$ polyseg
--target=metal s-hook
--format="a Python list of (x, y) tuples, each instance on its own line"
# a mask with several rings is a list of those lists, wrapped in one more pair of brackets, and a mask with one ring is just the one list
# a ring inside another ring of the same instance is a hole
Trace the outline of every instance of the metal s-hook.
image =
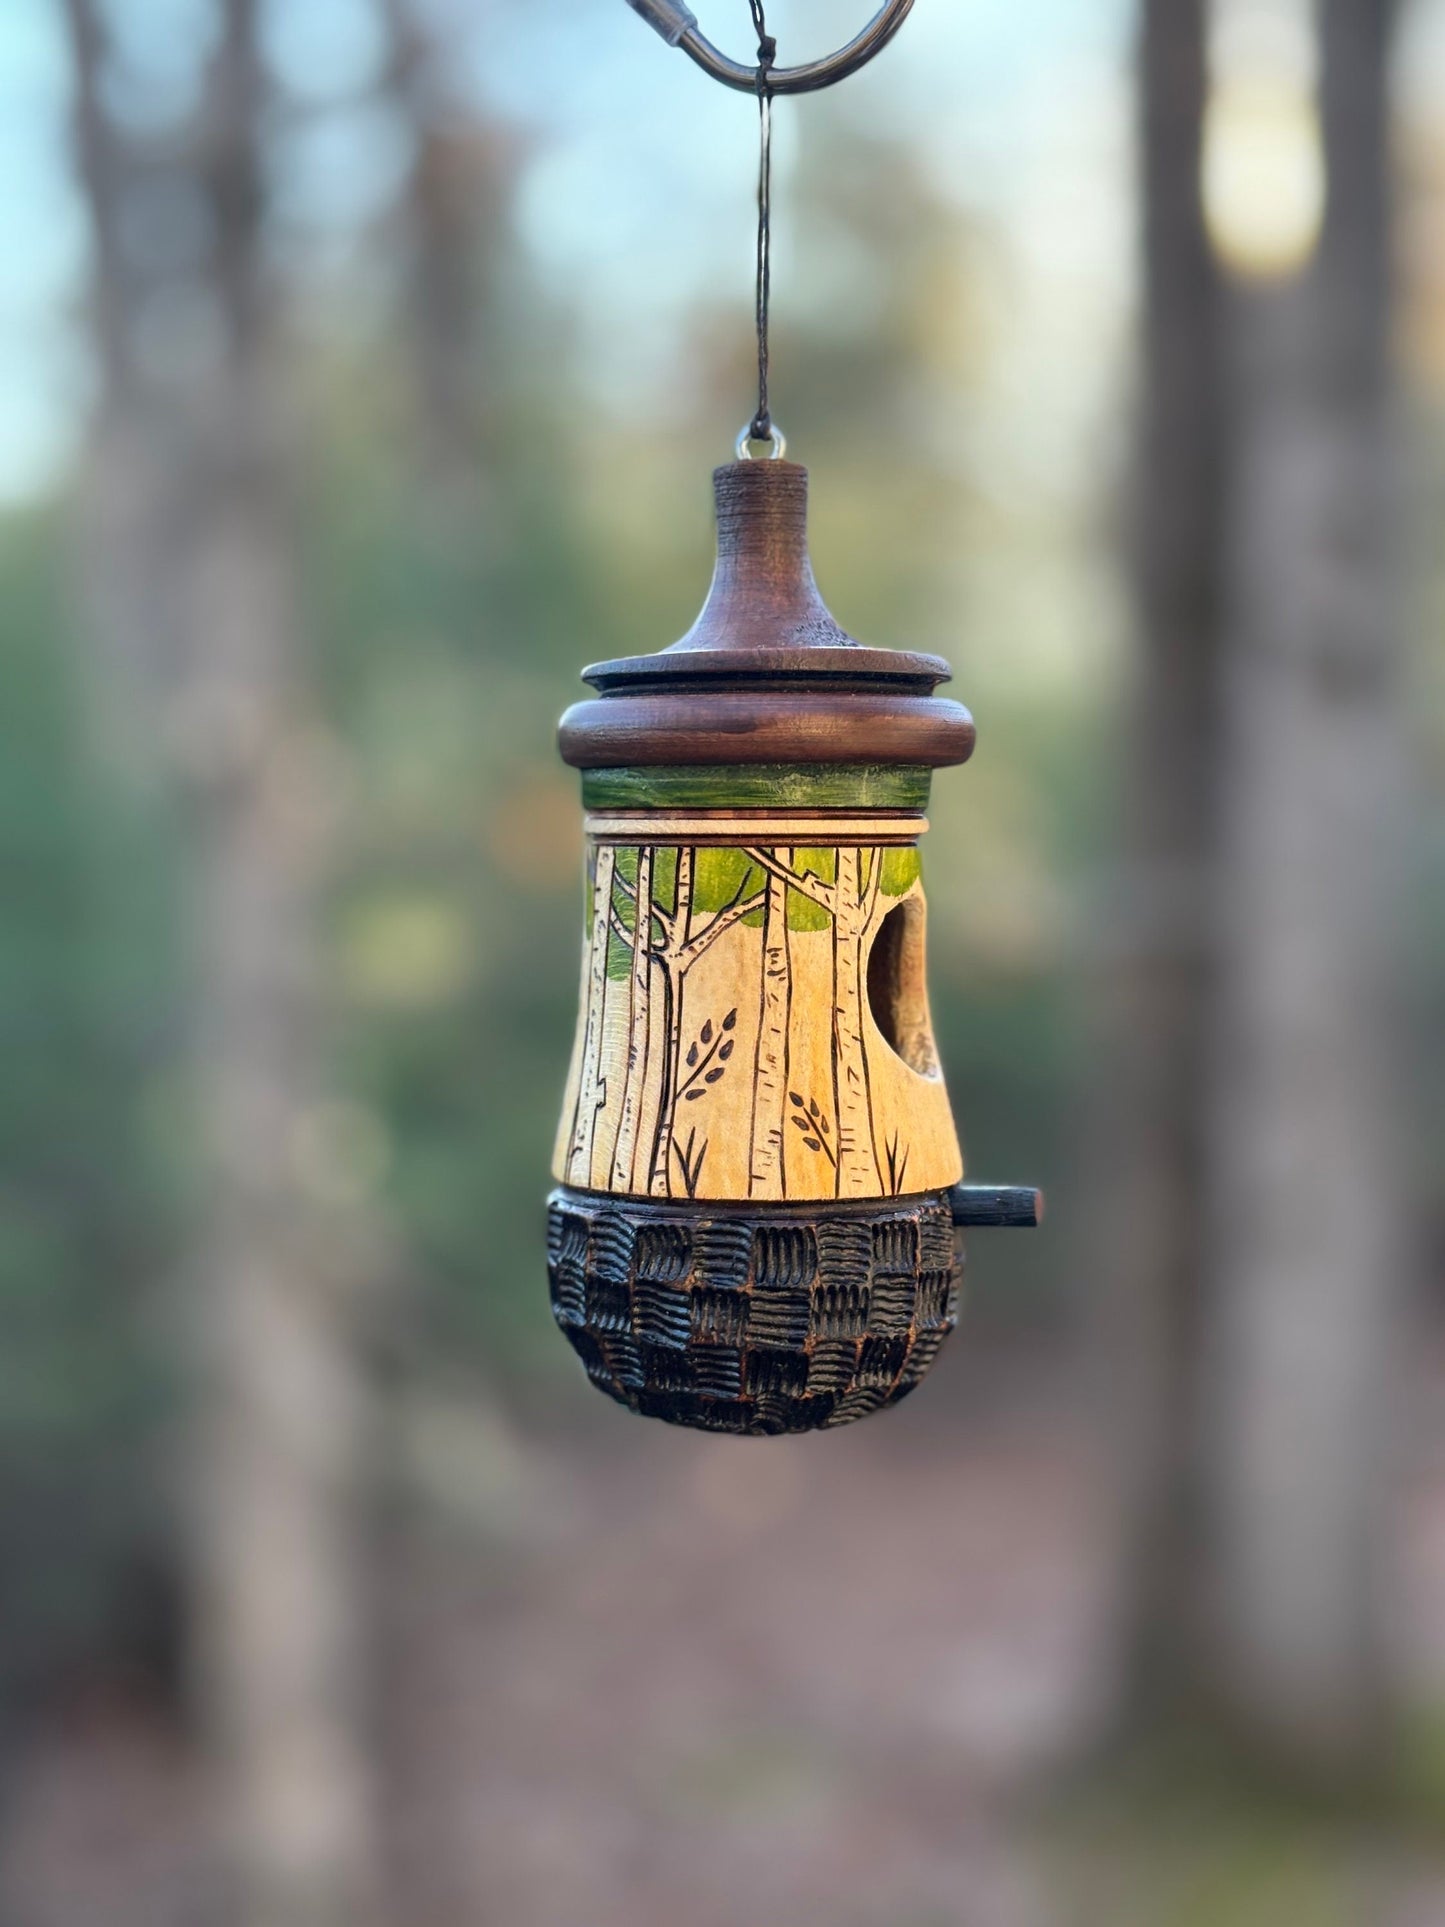
[[(855, 39), (829, 56), (797, 67), (770, 69), (767, 85), (772, 95), (790, 95), (820, 90), (841, 81), (868, 64), (896, 34), (912, 8), (915, 0), (889, 0)], [(680, 0), (628, 0), (628, 4), (659, 33), (669, 45), (681, 48), (707, 75), (740, 92), (756, 92), (758, 84), (758, 65), (736, 63), (713, 46), (699, 31), (696, 15)]]

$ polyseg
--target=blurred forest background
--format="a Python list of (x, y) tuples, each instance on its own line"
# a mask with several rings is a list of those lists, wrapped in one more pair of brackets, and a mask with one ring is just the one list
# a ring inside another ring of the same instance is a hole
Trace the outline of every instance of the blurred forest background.
[[(9, 0), (0, 14), (0, 1030), (0, 1919), (6, 1927), (714, 1926), (746, 1916), (853, 1927), (1440, 1927), (1445, 1921), (1445, 481), (1445, 0), (924, 0), (887, 56), (843, 90), (779, 108), (774, 405), (813, 481), (815, 563), (830, 605), (857, 636), (947, 654), (981, 729), (976, 761), (937, 784), (929, 849), (935, 1019), (974, 1178), (1046, 1187), (1045, 1230), (972, 1239), (970, 1314), (939, 1371), (905, 1411), (839, 1436), (755, 1445), (644, 1427), (594, 1397), (549, 1323), (539, 1217), (576, 996), (581, 813), (551, 736), (585, 661), (664, 646), (689, 625), (710, 567), (709, 474), (748, 413), (755, 110), (667, 52), (618, 0)], [(784, 65), (861, 26), (845, 0), (774, 0)], [(706, 32), (746, 56), (744, 0), (711, 0)]]

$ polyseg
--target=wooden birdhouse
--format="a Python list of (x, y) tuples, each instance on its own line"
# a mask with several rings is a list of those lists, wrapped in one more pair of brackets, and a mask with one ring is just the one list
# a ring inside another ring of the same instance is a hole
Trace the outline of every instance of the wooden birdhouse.
[(577, 1038), (556, 1146), (548, 1235), (553, 1312), (596, 1386), (637, 1412), (710, 1430), (763, 1434), (838, 1426), (895, 1401), (917, 1386), (955, 1322), (961, 1262), (955, 1222), (1034, 1223), (1036, 1193), (969, 1190), (932, 1032), (925, 974), (927, 908), (920, 851), (933, 771), (968, 759), (976, 732), (966, 708), (935, 693), (950, 671), (939, 657), (859, 646), (822, 604), (807, 553), (807, 470), (774, 460), (735, 462), (715, 472), (719, 549), (711, 594), (690, 633), (664, 652), (597, 664), (583, 673), (597, 694), (562, 718), (560, 751), (582, 774), (587, 846), (585, 936)]

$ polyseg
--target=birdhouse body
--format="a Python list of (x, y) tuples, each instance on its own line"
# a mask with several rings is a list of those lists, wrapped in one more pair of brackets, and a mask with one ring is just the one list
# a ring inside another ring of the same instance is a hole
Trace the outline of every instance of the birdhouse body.
[(585, 926), (577, 1037), (556, 1145), (549, 1250), (554, 1312), (596, 1384), (638, 1411), (710, 1429), (769, 1433), (845, 1423), (896, 1399), (917, 1383), (955, 1321), (958, 1274), (950, 1196), (963, 1164), (930, 1026), (925, 969), (927, 914), (920, 853), (932, 768), (967, 757), (974, 737), (966, 710), (933, 694), (947, 667), (936, 659), (861, 648), (840, 630), (819, 600), (805, 552), (806, 472), (783, 462), (719, 470), (719, 559), (711, 596), (694, 630), (671, 650), (588, 670), (599, 696), (563, 718), (562, 753), (582, 769), (587, 841)]
[(929, 1024), (923, 964), (926, 916), (918, 841), (925, 822), (917, 810), (868, 811), (839, 772), (779, 771), (778, 787), (799, 801), (776, 811), (724, 805), (730, 789), (749, 792), (744, 772), (717, 771), (708, 809), (688, 800), (699, 788), (685, 779), (630, 772), (624, 797), (651, 796), (651, 807), (594, 807), (588, 810), (587, 929), (577, 1040), (553, 1169), (559, 1181), (578, 1188), (644, 1198), (781, 1203), (893, 1197), (949, 1187), (961, 1176), (961, 1158)]

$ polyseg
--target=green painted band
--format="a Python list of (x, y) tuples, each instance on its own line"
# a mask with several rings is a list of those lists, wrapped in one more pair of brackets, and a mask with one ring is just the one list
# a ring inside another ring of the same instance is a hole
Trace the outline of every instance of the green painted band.
[(924, 811), (928, 804), (932, 771), (926, 766), (870, 765), (753, 765), (725, 767), (672, 767), (584, 770), (581, 795), (588, 810), (690, 807), (709, 809), (818, 809)]

